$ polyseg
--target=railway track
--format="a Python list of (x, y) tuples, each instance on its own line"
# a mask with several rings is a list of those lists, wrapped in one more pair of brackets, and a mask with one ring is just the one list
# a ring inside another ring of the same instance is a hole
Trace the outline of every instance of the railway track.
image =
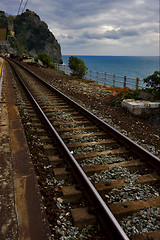
[[(33, 155), (36, 150), (40, 149), (40, 155), (34, 159), (36, 172), (42, 180), (41, 185), (42, 193), (47, 183), (50, 187), (54, 181), (59, 181), (61, 186), (59, 189), (63, 193), (63, 198), (58, 197), (60, 205), (63, 201), (68, 203), (73, 207), (70, 211), (75, 226), (81, 227), (84, 225), (100, 223), (103, 229), (101, 238), (97, 236), (101, 231), (97, 232), (95, 239), (156, 239), (160, 238), (160, 209), (159, 182), (160, 160), (156, 157), (117, 131), (54, 88), (24, 68), (13, 62), (10, 62), (17, 85), (22, 93), (22, 86), (23, 86), (22, 101), (32, 124), (27, 122), (26, 125), (29, 129), (27, 133)], [(37, 142), (32, 136), (33, 131), (38, 138), (39, 144), (33, 147), (33, 142)], [(52, 193), (48, 193), (44, 200), (47, 204), (47, 198), (54, 197), (52, 186), (51, 188)], [(42, 168), (36, 167), (39, 165), (38, 161), (41, 161)], [(51, 220), (52, 212), (48, 215)], [(28, 120), (24, 118), (24, 123)], [(48, 206), (52, 200), (50, 198)], [(144, 215), (144, 219), (139, 217)]]

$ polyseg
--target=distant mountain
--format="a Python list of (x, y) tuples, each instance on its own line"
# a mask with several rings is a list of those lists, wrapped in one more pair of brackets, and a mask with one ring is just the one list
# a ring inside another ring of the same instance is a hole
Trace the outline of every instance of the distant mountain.
[[(27, 9), (26, 12), (25, 12), (20, 15), (14, 16), (9, 15), (7, 18), (3, 11), (0, 11), (0, 25), (5, 25), (2, 23), (6, 23), (6, 19), (7, 20), (8, 30), (8, 42), (9, 42), (12, 49), (18, 54), (22, 54), (24, 53), (30, 56), (34, 57), (38, 55), (40, 53), (47, 53), (48, 55), (59, 63), (63, 62), (62, 61), (61, 49), (60, 45), (57, 41), (53, 34), (50, 32), (46, 23), (40, 20), (40, 17), (35, 13), (34, 12)], [(1, 48), (0, 51), (1, 53)]]

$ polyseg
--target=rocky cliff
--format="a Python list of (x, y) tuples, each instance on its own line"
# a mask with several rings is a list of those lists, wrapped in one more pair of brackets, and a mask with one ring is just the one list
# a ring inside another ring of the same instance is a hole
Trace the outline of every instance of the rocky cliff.
[(40, 17), (35, 13), (27, 9), (26, 12), (25, 12), (20, 15), (16, 16), (12, 16), (6, 17), (8, 21), (8, 42), (9, 42), (11, 46), (10, 50), (11, 48), (19, 54), (23, 54), (24, 53), (30, 56), (34, 57), (38, 55), (40, 53), (47, 53), (48, 55), (59, 63), (61, 63), (62, 59), (61, 50), (60, 44), (57, 41), (54, 36), (49, 30), (47, 25), (45, 22), (41, 21)]

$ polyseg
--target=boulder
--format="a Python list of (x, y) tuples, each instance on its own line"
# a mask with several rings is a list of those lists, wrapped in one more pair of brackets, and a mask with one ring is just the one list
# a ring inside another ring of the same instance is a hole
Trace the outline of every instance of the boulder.
[(122, 102), (122, 107), (123, 107), (128, 110), (128, 111), (134, 115), (138, 116), (145, 117), (149, 116), (151, 114), (155, 114), (153, 113), (157, 111), (158, 108), (160, 111), (160, 102), (154, 102), (143, 100), (126, 99), (125, 98)]

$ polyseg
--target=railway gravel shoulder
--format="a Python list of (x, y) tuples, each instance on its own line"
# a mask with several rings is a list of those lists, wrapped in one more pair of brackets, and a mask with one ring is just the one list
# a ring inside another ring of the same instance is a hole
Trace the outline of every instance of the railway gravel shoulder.
[(0, 154), (1, 158), (0, 165), (1, 163), (0, 170), (2, 171), (1, 188), (1, 199), (0, 203), (1, 215), (0, 225), (1, 233), (1, 240), (10, 239), (14, 240), (21, 239), (51, 239), (51, 234), (42, 201), (36, 177), (30, 155), (23, 127), (17, 106), (16, 105), (16, 101), (12, 84), (12, 76), (8, 67), (8, 63), (4, 62), (4, 67), (3, 90), (2, 92), (3, 98), (1, 104), (1, 111), (0, 115), (1, 121), (0, 125), (1, 131), (1, 143)]

